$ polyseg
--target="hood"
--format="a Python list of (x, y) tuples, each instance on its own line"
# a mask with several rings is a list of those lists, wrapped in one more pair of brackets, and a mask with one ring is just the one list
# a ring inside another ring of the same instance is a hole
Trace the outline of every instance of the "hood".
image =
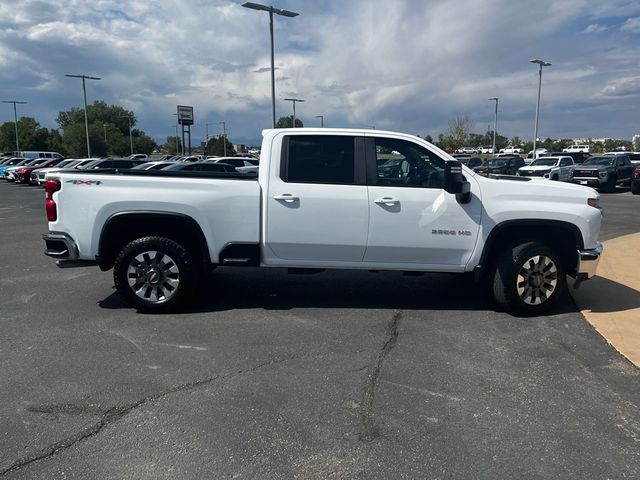
[(587, 170), (591, 171), (598, 170), (604, 170), (613, 167), (610, 165), (587, 165), (579, 164), (581, 165), (576, 165), (575, 170), (581, 171), (585, 171)]
[(542, 171), (551, 170), (551, 169), (556, 167), (556, 165), (551, 166), (535, 165), (537, 166), (530, 165), (519, 168), (519, 171), (525, 170), (530, 171)]

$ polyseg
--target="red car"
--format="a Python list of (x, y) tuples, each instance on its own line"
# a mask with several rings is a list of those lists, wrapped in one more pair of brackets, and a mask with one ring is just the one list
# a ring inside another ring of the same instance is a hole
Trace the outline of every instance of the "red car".
[(22, 183), (31, 185), (31, 173), (35, 170), (42, 168), (49, 168), (55, 166), (63, 160), (62, 158), (56, 158), (40, 163), (37, 165), (24, 166), (17, 169), (13, 172), (15, 179), (15, 183)]
[(637, 195), (640, 194), (640, 166), (637, 166), (632, 174), (631, 185), (631, 189), (632, 193)]

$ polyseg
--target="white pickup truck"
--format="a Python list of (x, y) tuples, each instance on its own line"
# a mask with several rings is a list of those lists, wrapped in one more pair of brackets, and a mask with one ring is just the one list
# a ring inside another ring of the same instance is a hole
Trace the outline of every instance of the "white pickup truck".
[(598, 193), (591, 188), (522, 177), (479, 176), (433, 145), (417, 137), (395, 132), (301, 128), (264, 130), (258, 177), (238, 174), (151, 170), (97, 171), (62, 171), (49, 174), (45, 183), (49, 232), (44, 235), (46, 254), (57, 259), (60, 267), (97, 264), (103, 271), (113, 268), (115, 286), (127, 301), (140, 310), (159, 311), (182, 303), (197, 288), (199, 275), (214, 266), (254, 266), (299, 269), (355, 269), (418, 272), (474, 273), (478, 280), (488, 282), (498, 303), (510, 313), (535, 316), (551, 308), (566, 289), (566, 274), (580, 282), (593, 276), (602, 250), (598, 237), (601, 221)]

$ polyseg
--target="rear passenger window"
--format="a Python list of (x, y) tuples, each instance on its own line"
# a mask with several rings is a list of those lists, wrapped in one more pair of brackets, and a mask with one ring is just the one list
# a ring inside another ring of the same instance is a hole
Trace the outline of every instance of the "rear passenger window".
[(335, 136), (293, 135), (288, 137), (288, 145), (286, 157), (281, 174), (282, 179), (286, 182), (341, 184), (354, 184), (355, 170), (354, 137), (346, 136)]

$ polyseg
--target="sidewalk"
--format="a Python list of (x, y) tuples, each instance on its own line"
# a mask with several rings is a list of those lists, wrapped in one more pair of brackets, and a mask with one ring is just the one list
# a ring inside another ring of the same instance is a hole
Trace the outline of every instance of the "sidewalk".
[(570, 285), (570, 292), (583, 315), (614, 348), (640, 368), (640, 232), (603, 242), (605, 249), (599, 264), (596, 277), (584, 283), (576, 290)]

